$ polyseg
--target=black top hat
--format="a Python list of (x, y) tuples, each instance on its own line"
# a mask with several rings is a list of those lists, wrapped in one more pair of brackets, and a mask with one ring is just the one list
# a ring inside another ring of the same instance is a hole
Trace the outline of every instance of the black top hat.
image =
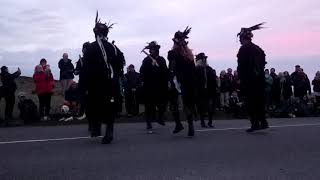
[(208, 56), (204, 55), (206, 54), (202, 52), (202, 53), (197, 54), (196, 56), (196, 60), (207, 59)]
[(149, 43), (148, 44), (145, 48), (146, 49), (160, 49), (161, 46), (155, 41), (153, 41)]

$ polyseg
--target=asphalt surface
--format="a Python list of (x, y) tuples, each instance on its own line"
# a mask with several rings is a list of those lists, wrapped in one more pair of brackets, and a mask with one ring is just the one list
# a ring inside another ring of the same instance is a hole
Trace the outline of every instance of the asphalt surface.
[(51, 127), (26, 127), (0, 128), (0, 180), (56, 180), (60, 179), (77, 180), (147, 180), (151, 179), (172, 180), (214, 179), (229, 180), (283, 180), (316, 180), (320, 179), (320, 118), (307, 118), (303, 119), (274, 119), (270, 121), (271, 129), (251, 134), (246, 134), (245, 129), (250, 123), (245, 120), (223, 120), (215, 122), (216, 129), (201, 129), (198, 122), (196, 136), (188, 139), (185, 131), (178, 135), (172, 135), (173, 124), (171, 123), (164, 127), (155, 125), (155, 134), (146, 134), (145, 123), (121, 124), (116, 125), (115, 140), (111, 145), (100, 145), (101, 138), (88, 138), (87, 127), (83, 125), (57, 126)]

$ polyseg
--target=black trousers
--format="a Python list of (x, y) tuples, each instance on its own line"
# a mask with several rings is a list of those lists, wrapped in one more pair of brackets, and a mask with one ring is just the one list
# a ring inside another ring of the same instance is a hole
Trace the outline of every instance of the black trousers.
[(177, 125), (181, 125), (179, 109), (179, 94), (175, 89), (171, 89), (169, 92), (169, 99), (168, 97), (169, 103), (169, 109), (172, 114), (173, 117), (176, 124)]
[(5, 103), (5, 117), (6, 121), (8, 119), (12, 119), (13, 117), (13, 110), (15, 102), (15, 94), (13, 93), (8, 94), (4, 95)]
[(40, 94), (38, 95), (39, 101), (39, 107), (40, 117), (49, 116), (51, 107), (51, 98), (52, 94), (50, 93), (43, 93), (45, 94)]
[[(145, 117), (147, 125), (148, 128), (152, 127), (151, 122), (156, 121), (163, 121), (163, 117), (166, 110), (166, 102), (149, 102), (145, 103)], [(157, 109), (158, 111), (158, 118), (157, 115)]]
[(208, 113), (208, 116), (209, 124), (212, 124), (213, 116), (215, 109), (215, 104), (216, 96), (211, 96), (210, 97), (209, 92), (204, 91), (200, 93), (202, 94), (198, 96), (197, 101), (197, 111), (200, 117), (201, 123), (204, 123), (204, 120), (207, 113)]
[(101, 130), (102, 123), (106, 124), (108, 126), (113, 126), (117, 112), (117, 102), (111, 102), (109, 98), (103, 97), (92, 96), (88, 95), (87, 100), (86, 116), (87, 116), (89, 128), (92, 132), (100, 132)]
[(264, 84), (252, 83), (257, 85), (255, 86), (250, 86), (250, 87), (246, 93), (246, 95), (245, 100), (250, 120), (253, 127), (258, 127), (261, 125), (267, 124), (266, 118), (265, 101), (265, 97)]
[(130, 114), (136, 115), (139, 114), (139, 103), (137, 101), (136, 93), (133, 91), (128, 90), (128, 91), (125, 92), (125, 105), (127, 113)]

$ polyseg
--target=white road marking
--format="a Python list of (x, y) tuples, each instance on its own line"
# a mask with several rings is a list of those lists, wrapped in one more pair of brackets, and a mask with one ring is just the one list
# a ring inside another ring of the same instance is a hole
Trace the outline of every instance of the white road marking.
[[(201, 132), (216, 131), (222, 131), (237, 130), (244, 130), (250, 128), (248, 127), (242, 127), (240, 128), (228, 128), (216, 129), (214, 128), (210, 129), (206, 129), (196, 130), (197, 132)], [(316, 123), (318, 124), (301, 124), (287, 125), (271, 126), (269, 127), (272, 128), (279, 128), (294, 127), (301, 127), (316, 126), (320, 126), (320, 123)]]
[[(88, 139), (92, 137), (87, 136), (89, 137), (79, 137), (63, 138), (47, 139), (41, 139), (29, 140), (13, 141), (8, 141), (0, 142), (0, 145), (5, 144), (10, 144), (25, 143), (41, 142), (59, 141), (72, 140)], [(100, 137), (102, 137), (101, 135)]]
[[(92, 138), (87, 136), (85, 137), (80, 137), (62, 138), (44, 139), (25, 140), (15, 141), (6, 141), (0, 142), (0, 145), (9, 144), (29, 143), (40, 142), (51, 142), (58, 141), (75, 140), (88, 139)], [(270, 126), (270, 128), (278, 128), (295, 127), (304, 127), (315, 126), (319, 126), (320, 128), (320, 123), (316, 123), (318, 124), (300, 124), (286, 125)], [(249, 128), (247, 127), (241, 127), (239, 128), (230, 128), (212, 129), (206, 129), (196, 130), (197, 132), (201, 132), (218, 131), (222, 131), (239, 130), (243, 130)], [(102, 137), (101, 135), (100, 137)]]

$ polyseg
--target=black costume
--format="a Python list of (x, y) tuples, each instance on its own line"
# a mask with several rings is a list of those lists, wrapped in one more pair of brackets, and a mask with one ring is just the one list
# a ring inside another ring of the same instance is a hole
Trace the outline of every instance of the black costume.
[(117, 113), (117, 101), (120, 94), (119, 78), (123, 73), (123, 69), (125, 62), (123, 54), (116, 46), (108, 42), (106, 38), (112, 25), (101, 24), (98, 20), (98, 14), (97, 12), (96, 25), (94, 29), (94, 32), (96, 36), (96, 41), (90, 44), (87, 50), (84, 54), (84, 61), (82, 81), (83, 85), (82, 86), (88, 94), (88, 101), (86, 113), (87, 117), (92, 124), (92, 128), (91, 135), (94, 137), (101, 135), (101, 123), (106, 123), (106, 134), (101, 143), (110, 143), (113, 139), (113, 128), (115, 117)]
[[(155, 120), (161, 125), (165, 125), (163, 118), (166, 109), (167, 101), (168, 90), (169, 72), (165, 59), (159, 55), (160, 45), (153, 41), (144, 49), (150, 49), (150, 51), (156, 51), (156, 53), (152, 53), (145, 58), (142, 65), (140, 69), (140, 73), (143, 85), (144, 96), (144, 100), (146, 117), (147, 129), (152, 129), (152, 125), (151, 122)], [(158, 117), (156, 117), (156, 109), (158, 109)]]
[[(195, 90), (195, 67), (194, 58), (191, 51), (187, 45), (189, 43), (184, 40), (188, 38), (191, 28), (187, 27), (184, 32), (177, 31), (173, 39), (174, 45), (173, 49), (168, 52), (169, 68), (172, 74), (172, 77), (176, 77), (177, 83), (174, 83), (177, 89), (181, 90), (182, 100), (183, 100), (184, 108), (186, 114), (189, 127), (188, 132), (188, 136), (194, 136), (194, 132), (195, 133), (193, 124), (195, 112), (196, 97)], [(177, 133), (184, 129), (180, 120), (175, 118), (176, 126), (173, 133)], [(176, 86), (181, 86), (179, 87)]]
[(217, 97), (216, 91), (217, 85), (216, 76), (214, 73), (213, 69), (208, 65), (206, 61), (207, 57), (204, 53), (201, 53), (196, 56), (196, 73), (195, 71), (196, 77), (196, 89), (197, 99), (197, 111), (200, 117), (202, 127), (207, 127), (204, 120), (204, 119), (207, 113), (209, 121), (208, 124), (209, 127), (213, 127), (212, 120), (215, 107), (216, 95)]
[[(83, 116), (85, 113), (86, 108), (87, 104), (87, 95), (85, 91), (85, 88), (82, 88), (83, 82), (82, 84), (83, 78), (83, 72), (84, 58), (82, 57), (81, 56), (76, 64), (76, 66), (74, 74), (79, 76), (78, 86), (80, 93), (81, 97), (80, 98), (80, 105), (79, 116)], [(85, 53), (87, 49), (90, 44), (91, 43), (87, 42), (83, 44), (83, 46), (82, 50), (83, 54)], [(90, 121), (89, 123), (89, 130), (90, 128)]]
[(249, 117), (252, 125), (252, 127), (246, 131), (248, 132), (252, 132), (256, 130), (268, 128), (268, 123), (265, 116), (265, 76), (264, 69), (266, 64), (264, 51), (258, 46), (251, 42), (253, 35), (251, 31), (256, 30), (261, 28), (261, 24), (259, 24), (250, 28), (242, 28), (238, 36), (240, 36), (240, 41), (242, 45), (237, 55), (238, 59), (238, 72), (241, 84), (241, 90), (245, 98)]

